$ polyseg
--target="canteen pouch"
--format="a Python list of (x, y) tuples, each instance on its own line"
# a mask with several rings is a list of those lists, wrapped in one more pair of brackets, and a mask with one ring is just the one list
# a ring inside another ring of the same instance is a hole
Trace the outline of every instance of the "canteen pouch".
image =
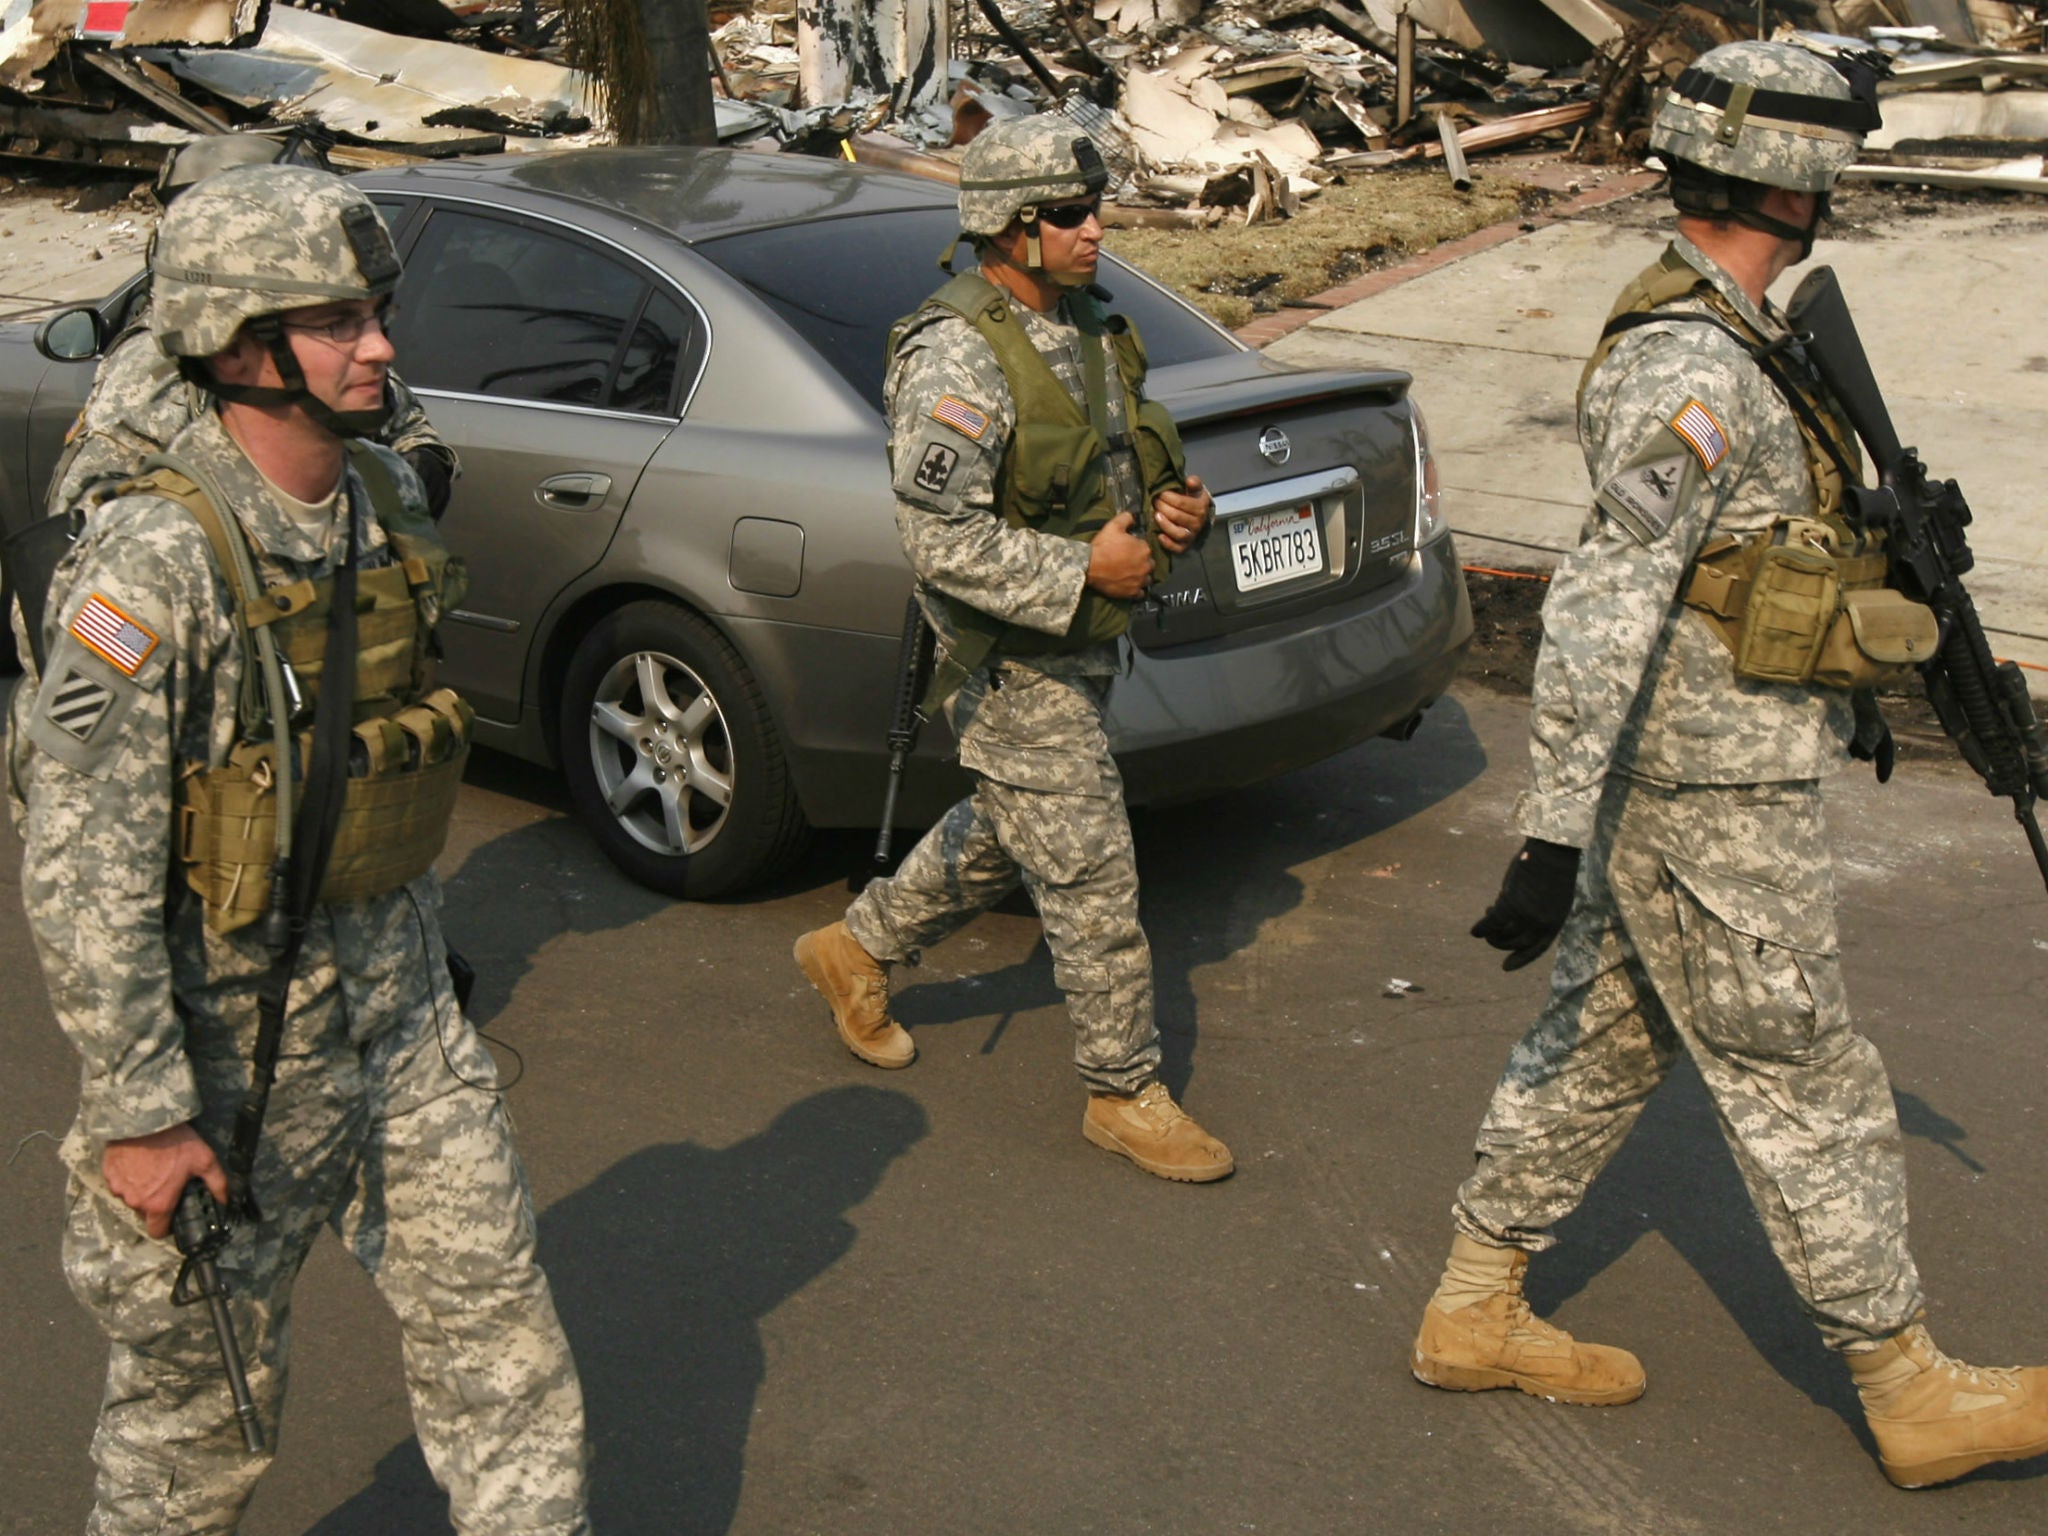
[(1936, 658), (1940, 627), (1933, 610), (1892, 589), (1845, 590), (1841, 595), (1843, 612), (1830, 628), (1815, 666), (1814, 682), (1840, 689), (1883, 688), (1907, 681), (1918, 666)]

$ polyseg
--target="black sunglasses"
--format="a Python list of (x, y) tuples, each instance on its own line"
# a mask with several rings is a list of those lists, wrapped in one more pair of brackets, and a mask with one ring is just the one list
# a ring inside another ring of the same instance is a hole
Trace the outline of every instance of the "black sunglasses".
[(1077, 229), (1092, 217), (1099, 217), (1102, 204), (1100, 197), (1081, 203), (1072, 203), (1043, 207), (1038, 210), (1038, 219), (1061, 229)]

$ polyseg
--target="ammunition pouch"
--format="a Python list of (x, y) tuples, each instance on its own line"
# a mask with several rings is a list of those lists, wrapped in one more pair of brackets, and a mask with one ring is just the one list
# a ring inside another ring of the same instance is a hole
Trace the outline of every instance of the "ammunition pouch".
[[(340, 821), (318, 900), (324, 903), (360, 900), (396, 889), (430, 869), (445, 843), (468, 751), (473, 711), (454, 691), (441, 688), (413, 706), (356, 724)], [(276, 766), (270, 741), (240, 743), (218, 769), (193, 765), (179, 778), (174, 846), (188, 883), (204, 902), (208, 928), (223, 935), (254, 923), (267, 912), (276, 847)], [(301, 732), (295, 746), (302, 763), (310, 752), (311, 732)]]
[(1761, 682), (1817, 685), (1848, 690), (1892, 686), (1907, 680), (1916, 667), (1935, 658), (1940, 628), (1932, 609), (1885, 585), (1889, 563), (1880, 535), (1858, 535), (1838, 518), (1795, 518), (1778, 521), (1764, 533), (1743, 541), (1727, 535), (1709, 542), (1695, 558), (1684, 587), (1682, 602), (1702, 615), (1731, 652), (1737, 676)]

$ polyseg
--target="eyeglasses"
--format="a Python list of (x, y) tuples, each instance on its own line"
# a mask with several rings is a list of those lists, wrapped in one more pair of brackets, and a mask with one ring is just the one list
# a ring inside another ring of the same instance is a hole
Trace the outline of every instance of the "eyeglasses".
[(1038, 210), (1038, 219), (1059, 228), (1070, 230), (1079, 228), (1091, 218), (1099, 218), (1103, 201), (1098, 197), (1079, 203), (1070, 203), (1043, 207)]
[(372, 325), (388, 337), (392, 317), (392, 306), (385, 304), (370, 312), (352, 312), (324, 322), (283, 322), (285, 329), (319, 337), (333, 345), (348, 346), (357, 343)]

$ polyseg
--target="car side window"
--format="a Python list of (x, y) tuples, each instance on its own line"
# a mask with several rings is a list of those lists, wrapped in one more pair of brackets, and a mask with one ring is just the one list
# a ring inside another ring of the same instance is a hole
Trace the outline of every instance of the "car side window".
[(655, 289), (633, 326), (623, 349), (609, 404), (617, 410), (661, 416), (672, 413), (678, 374), (693, 378), (701, 359), (700, 330), (671, 293)]
[(642, 274), (579, 242), (510, 221), (437, 208), (414, 246), (399, 288), (395, 342), (400, 369), (414, 386), (506, 398), (594, 406), (606, 404), (616, 362), (638, 356), (647, 374), (652, 349), (641, 345), (637, 326), (648, 284)]

